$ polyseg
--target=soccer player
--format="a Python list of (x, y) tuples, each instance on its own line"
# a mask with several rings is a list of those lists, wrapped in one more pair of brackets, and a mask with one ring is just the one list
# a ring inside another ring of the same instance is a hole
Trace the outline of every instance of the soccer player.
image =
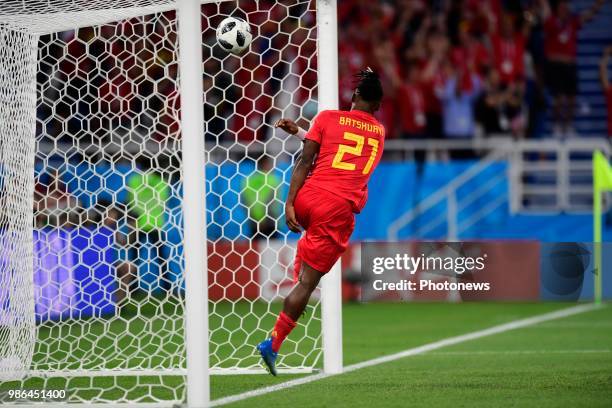
[(285, 206), (286, 222), (290, 230), (296, 232), (305, 231), (298, 243), (294, 267), (294, 278), (297, 282), (285, 300), (270, 338), (260, 343), (257, 348), (264, 362), (273, 376), (277, 374), (275, 364), (279, 350), (283, 342), (296, 325), (321, 277), (329, 271), (345, 250), (354, 228), (354, 214), (362, 211), (367, 199), (367, 183), (382, 154), (386, 130), (373, 115), (380, 107), (383, 91), (378, 75), (369, 68), (357, 74), (358, 81), (353, 93), (351, 111), (326, 110), (319, 113), (307, 133), (289, 119), (281, 119), (274, 125), (299, 137), (304, 141), (302, 153), (295, 165)]

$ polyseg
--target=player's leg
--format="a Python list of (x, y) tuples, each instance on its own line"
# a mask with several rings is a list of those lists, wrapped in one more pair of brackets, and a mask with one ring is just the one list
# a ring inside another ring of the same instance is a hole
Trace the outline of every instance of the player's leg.
[(258, 345), (258, 349), (271, 374), (276, 375), (275, 363), (280, 347), (286, 338), (297, 325), (297, 321), (304, 311), (307, 305), (311, 295), (317, 286), (323, 274), (302, 261), (298, 281), (284, 301), (283, 310), (279, 315), (275, 324), (271, 337)]
[(578, 77), (576, 64), (569, 63), (564, 64), (563, 75), (563, 85), (564, 83), (563, 92), (565, 101), (564, 102), (563, 122), (564, 132), (566, 137), (571, 137), (575, 136), (574, 123), (574, 119), (576, 108), (576, 97), (578, 89)]
[(565, 137), (571, 137), (576, 136), (574, 126), (574, 119), (576, 108), (576, 100), (575, 95), (567, 93), (564, 97), (563, 125), (564, 133)]
[(552, 99), (552, 106), (553, 128), (553, 137), (561, 137), (564, 131), (563, 126), (563, 109), (564, 103), (562, 96), (558, 95), (554, 95)]
[(304, 262), (301, 262), (301, 269), (297, 283), (285, 299), (283, 306), (283, 311), (280, 313), (272, 333), (272, 348), (274, 352), (278, 352), (285, 339), (296, 325), (297, 321), (304, 311), (307, 305), (312, 293), (316, 288), (323, 274)]
[(547, 61), (546, 66), (546, 85), (552, 97), (552, 113), (553, 135), (555, 137), (562, 137), (564, 131), (563, 126), (563, 105), (562, 90), (564, 86), (562, 76), (560, 73), (562, 70), (562, 64), (552, 61)]
[(346, 249), (349, 239), (354, 227), (354, 216), (349, 202), (334, 195), (316, 190), (302, 188), (298, 194), (295, 204), (296, 214), (299, 223), (305, 228), (306, 232), (298, 242), (294, 270), (296, 274), (296, 284), (284, 301), (283, 310), (279, 315), (270, 338), (257, 346), (264, 362), (272, 374), (276, 376), (275, 361), (279, 350), (283, 342), (296, 325), (296, 321), (304, 311), (313, 292), (317, 286), (322, 276), (330, 270)]
[(297, 283), (287, 297), (285, 298), (283, 306), (283, 312), (295, 321), (302, 315), (313, 291), (315, 290), (320, 280), (324, 274), (316, 270), (306, 263), (302, 261), (299, 275)]

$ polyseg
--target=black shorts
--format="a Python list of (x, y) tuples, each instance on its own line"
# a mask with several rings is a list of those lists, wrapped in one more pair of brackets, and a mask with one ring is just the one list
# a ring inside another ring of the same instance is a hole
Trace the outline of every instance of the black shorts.
[(427, 112), (426, 115), (426, 125), (425, 134), (427, 138), (436, 139), (441, 139), (444, 137), (443, 126), (443, 118), (441, 114), (436, 112)]
[(569, 63), (554, 61), (546, 61), (545, 80), (548, 89), (553, 96), (563, 95), (566, 96), (575, 96), (578, 92), (578, 82), (577, 65), (574, 63)]

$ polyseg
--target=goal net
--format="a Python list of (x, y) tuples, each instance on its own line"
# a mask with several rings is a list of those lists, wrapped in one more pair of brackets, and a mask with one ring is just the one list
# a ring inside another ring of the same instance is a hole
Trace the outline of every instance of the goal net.
[[(185, 401), (186, 366), (184, 296), (184, 244), (183, 191), (180, 73), (176, 4), (175, 0), (8, 0), (0, 8), (0, 385), (0, 389), (66, 389), (56, 402), (82, 403), (168, 403)], [(208, 276), (210, 369), (212, 373), (264, 373), (254, 346), (268, 336), (283, 299), (292, 286), (295, 237), (284, 226), (282, 201), (288, 187), (291, 163), (301, 144), (272, 128), (279, 117), (295, 118), (305, 128), (317, 112), (316, 19), (314, 0), (268, 1), (205, 2), (201, 8), (206, 174)], [(294, 334), (284, 343), (279, 372), (309, 372), (321, 364), (321, 311), (317, 293)], [(247, 19), (254, 35), (250, 51), (236, 57), (216, 46), (215, 27), (227, 15)]]

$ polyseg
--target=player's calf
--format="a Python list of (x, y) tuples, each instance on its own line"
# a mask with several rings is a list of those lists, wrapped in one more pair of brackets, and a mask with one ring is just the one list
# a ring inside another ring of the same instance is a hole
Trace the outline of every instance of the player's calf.
[(305, 309), (311, 295), (323, 274), (315, 270), (303, 262), (301, 275), (298, 282), (286, 298), (283, 305), (283, 310), (278, 317), (270, 338), (260, 343), (257, 348), (264, 362), (270, 371), (271, 374), (276, 375), (275, 362), (282, 343), (295, 327), (298, 319)]

